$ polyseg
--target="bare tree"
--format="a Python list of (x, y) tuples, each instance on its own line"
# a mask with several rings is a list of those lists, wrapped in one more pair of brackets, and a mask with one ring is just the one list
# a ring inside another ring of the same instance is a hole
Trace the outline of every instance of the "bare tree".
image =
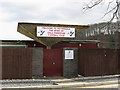
[[(104, 15), (104, 17), (108, 14), (112, 12), (112, 17), (110, 21), (110, 22), (114, 20), (113, 19), (117, 18), (118, 20), (120, 17), (120, 1), (118, 0), (110, 0), (112, 1), (108, 2), (108, 5), (106, 9), (107, 9), (107, 11)], [(108, 1), (106, 0), (90, 0), (90, 2), (82, 9), (86, 10), (91, 9), (95, 7), (105, 1)], [(112, 8), (110, 8), (110, 7), (112, 3), (115, 3), (115, 6)]]

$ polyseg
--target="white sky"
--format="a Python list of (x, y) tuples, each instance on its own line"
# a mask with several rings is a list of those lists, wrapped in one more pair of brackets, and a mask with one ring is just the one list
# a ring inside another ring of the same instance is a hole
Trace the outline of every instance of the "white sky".
[[(85, 12), (84, 12), (82, 8), (91, 0), (0, 0), (0, 40), (31, 40), (31, 39), (17, 32), (17, 26), (18, 22), (30, 22), (41, 23), (45, 23), (64, 24), (72, 24), (85, 25), (97, 23), (104, 22), (110, 20), (111, 16), (111, 14), (107, 15), (106, 17), (102, 18), (107, 10), (106, 11), (108, 3), (109, 2), (113, 0), (106, 0), (101, 4), (95, 8), (92, 9)], [(112, 7), (114, 6), (114, 2), (111, 6)]]

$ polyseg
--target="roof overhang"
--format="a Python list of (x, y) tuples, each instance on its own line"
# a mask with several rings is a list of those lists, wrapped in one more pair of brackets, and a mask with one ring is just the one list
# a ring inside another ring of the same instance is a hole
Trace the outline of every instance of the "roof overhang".
[(89, 25), (75, 25), (61, 24), (51, 24), (37, 23), (25, 23), (21, 22), (17, 24), (19, 25), (18, 26), (17, 31), (23, 34), (28, 37), (29, 37), (38, 42), (48, 47), (50, 47), (56, 43), (61, 41), (65, 39), (69, 39), (68, 38), (62, 37), (37, 37), (37, 33), (36, 35), (37, 30), (36, 32), (37, 26), (42, 26), (57, 27), (64, 27), (75, 28), (75, 32), (77, 35), (77, 33), (82, 31), (90, 27)]

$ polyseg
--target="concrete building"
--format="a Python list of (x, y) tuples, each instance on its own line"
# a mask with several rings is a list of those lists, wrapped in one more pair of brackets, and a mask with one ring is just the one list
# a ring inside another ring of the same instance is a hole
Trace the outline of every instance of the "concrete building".
[[(23, 34), (33, 39), (33, 41), (21, 40), (2, 40), (1, 44), (2, 48), (2, 73), (3, 79), (33, 78), (54, 77), (52, 76), (71, 77), (75, 77), (79, 75), (88, 76), (104, 75), (113, 74), (117, 74), (118, 72), (118, 66), (117, 59), (118, 61), (118, 56), (117, 52), (119, 52), (118, 50), (114, 49), (111, 50), (110, 48), (108, 49), (99, 48), (100, 42), (99, 40), (89, 40), (85, 39), (81, 40), (79, 39), (83, 34), (79, 34), (85, 29), (89, 28), (89, 26), (83, 25), (71, 25), (55, 24), (51, 24), (31, 23), (19, 23), (18, 26), (18, 31)], [(43, 33), (48, 32), (45, 34)], [(111, 54), (112, 51), (112, 56)]]

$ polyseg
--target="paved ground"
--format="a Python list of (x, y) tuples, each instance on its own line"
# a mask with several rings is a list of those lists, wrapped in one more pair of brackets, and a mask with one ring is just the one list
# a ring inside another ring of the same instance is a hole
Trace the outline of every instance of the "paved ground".
[[(91, 77), (84, 77), (68, 78), (64, 78), (58, 77), (60, 78), (52, 78), (36, 79), (20, 80), (3, 80), (1, 81), (3, 90), (59, 90), (57, 89), (62, 90), (93, 90), (93, 88), (98, 88), (95, 90), (99, 90), (97, 89), (100, 88), (103, 90), (107, 90), (106, 89), (110, 88), (109, 90), (118, 90), (118, 85), (119, 87), (118, 83), (119, 79), (118, 78), (119, 75), (116, 75), (112, 76), (107, 76)], [(105, 89), (103, 88), (107, 88)]]

